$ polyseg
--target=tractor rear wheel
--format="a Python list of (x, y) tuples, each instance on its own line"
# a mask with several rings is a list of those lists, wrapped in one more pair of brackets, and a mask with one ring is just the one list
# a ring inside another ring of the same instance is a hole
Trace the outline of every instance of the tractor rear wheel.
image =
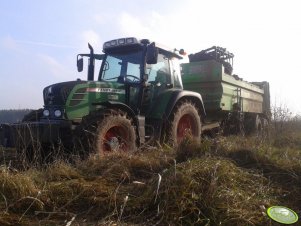
[(190, 136), (198, 143), (200, 142), (201, 136), (201, 121), (200, 116), (196, 107), (190, 102), (185, 102), (178, 105), (175, 110), (170, 121), (169, 130), (169, 144), (175, 147), (176, 147), (183, 141), (185, 137)]

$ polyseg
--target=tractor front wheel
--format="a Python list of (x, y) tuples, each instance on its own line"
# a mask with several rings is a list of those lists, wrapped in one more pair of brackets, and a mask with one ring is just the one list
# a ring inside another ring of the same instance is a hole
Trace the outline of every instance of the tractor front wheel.
[(136, 137), (134, 128), (130, 120), (126, 116), (120, 115), (111, 115), (106, 117), (101, 121), (98, 124), (96, 135), (96, 144), (95, 142), (96, 153), (101, 155), (112, 152), (116, 151), (121, 152), (128, 152), (132, 151), (136, 149)]

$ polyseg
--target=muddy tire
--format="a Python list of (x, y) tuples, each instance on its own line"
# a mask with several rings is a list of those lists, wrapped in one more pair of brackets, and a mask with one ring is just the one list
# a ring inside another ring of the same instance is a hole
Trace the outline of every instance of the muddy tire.
[(169, 133), (168, 138), (168, 144), (174, 147), (176, 147), (183, 141), (186, 136), (191, 137), (198, 143), (200, 143), (201, 137), (201, 121), (199, 113), (196, 107), (190, 102), (184, 102), (177, 105), (173, 113), (169, 122), (169, 126), (168, 129)]
[(100, 154), (100, 155), (116, 151), (121, 152), (130, 152), (136, 150), (136, 137), (134, 128), (131, 123), (129, 119), (123, 116), (119, 115), (113, 115), (104, 118), (98, 125), (96, 141), (96, 153)]
[(269, 121), (265, 118), (261, 117), (261, 126), (262, 126), (259, 136), (263, 139), (265, 139), (269, 137)]
[(134, 126), (132, 124), (132, 120), (128, 118), (126, 114), (122, 112), (112, 111), (106, 111), (104, 112), (97, 112), (85, 117), (83, 120), (81, 127), (79, 127), (81, 136), (80, 137), (84, 151), (83, 155), (85, 157), (90, 154), (104, 155), (109, 153), (116, 152), (130, 152), (136, 150), (136, 134)]
[(262, 136), (263, 132), (263, 123), (260, 117), (260, 116), (257, 115), (256, 119), (256, 123), (255, 125), (256, 127), (255, 132), (256, 136)]
[(249, 135), (255, 135), (257, 136), (261, 134), (263, 127), (262, 121), (259, 115), (255, 114), (257, 115), (251, 115), (245, 118), (244, 126), (246, 129), (246, 134)]

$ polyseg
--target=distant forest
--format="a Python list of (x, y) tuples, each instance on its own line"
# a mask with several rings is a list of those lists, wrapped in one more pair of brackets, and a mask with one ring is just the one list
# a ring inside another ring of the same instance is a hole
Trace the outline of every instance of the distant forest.
[(0, 124), (3, 123), (13, 123), (21, 121), (23, 119), (24, 115), (28, 114), (31, 110), (32, 111), (31, 109), (21, 109), (17, 110), (0, 110)]

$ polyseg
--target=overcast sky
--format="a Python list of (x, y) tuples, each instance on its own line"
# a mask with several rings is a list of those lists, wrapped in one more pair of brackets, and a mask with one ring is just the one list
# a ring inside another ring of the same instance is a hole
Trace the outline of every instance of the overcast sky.
[(102, 52), (102, 43), (108, 40), (128, 36), (153, 39), (173, 48), (183, 48), (190, 54), (215, 45), (224, 47), (235, 54), (234, 63), (234, 73), (248, 81), (269, 81), (271, 88), (271, 98), (273, 103), (287, 105), (292, 111), (301, 113), (301, 69), (300, 64), (301, 56), (301, 2), (297, 0), (282, 1), (276, 0), (209, 0), (184, 0), (139, 0), (63, 0), (46, 0), (42, 1), (34, 0), (0, 0), (0, 109), (39, 108), (43, 106), (42, 91), (44, 87), (51, 84), (78, 78), (86, 79), (86, 75), (78, 73), (76, 69), (76, 53), (88, 52), (87, 43), (91, 42), (96, 52)]

